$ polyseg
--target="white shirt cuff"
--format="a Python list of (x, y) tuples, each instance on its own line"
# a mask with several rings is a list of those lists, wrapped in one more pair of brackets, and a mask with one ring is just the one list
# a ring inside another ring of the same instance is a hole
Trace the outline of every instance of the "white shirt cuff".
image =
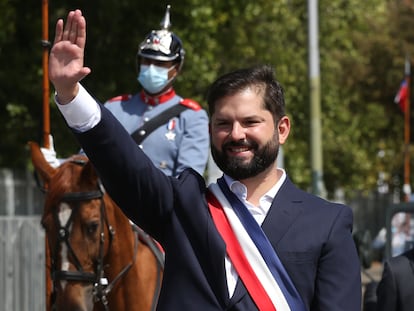
[(60, 104), (59, 103), (55, 94), (55, 101), (58, 108), (64, 117), (69, 126), (74, 129), (81, 132), (85, 132), (89, 130), (98, 124), (101, 119), (101, 111), (99, 106), (95, 99), (87, 92), (81, 84), (79, 84), (79, 92), (72, 101), (64, 105)]

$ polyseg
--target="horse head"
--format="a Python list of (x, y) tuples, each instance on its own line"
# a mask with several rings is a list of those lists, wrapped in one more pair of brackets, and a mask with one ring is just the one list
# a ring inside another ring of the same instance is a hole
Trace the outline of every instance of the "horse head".
[[(156, 282), (160, 283), (160, 269), (152, 251), (144, 244), (139, 242), (138, 236), (132, 230), (131, 223), (105, 192), (92, 165), (84, 155), (73, 155), (57, 168), (51, 167), (44, 157), (38, 145), (32, 142), (30, 146), (33, 165), (45, 187), (45, 203), (42, 218), (42, 224), (46, 231), (49, 259), (47, 264), (53, 288), (49, 303), (58, 310), (76, 310), (80, 311), (103, 310), (150, 310), (154, 304), (154, 297), (158, 297)], [(141, 290), (141, 300), (137, 302), (129, 301), (140, 295)], [(141, 279), (148, 284), (143, 284), (142, 289), (138, 288)], [(152, 286), (156, 293), (148, 291)], [(127, 293), (132, 297), (125, 299)], [(116, 297), (120, 297), (116, 302)]]
[(92, 165), (84, 155), (75, 155), (69, 158), (58, 168), (51, 167), (45, 159), (39, 148), (35, 143), (31, 143), (32, 163), (45, 185), (46, 190), (45, 205), (42, 217), (42, 224), (46, 231), (51, 259), (51, 277), (53, 281), (54, 303), (58, 310), (92, 310), (95, 300), (103, 298), (98, 296), (98, 289), (106, 284), (104, 272), (104, 259), (108, 252), (113, 236), (113, 229), (109, 223), (107, 212), (108, 207), (114, 204), (105, 194)]

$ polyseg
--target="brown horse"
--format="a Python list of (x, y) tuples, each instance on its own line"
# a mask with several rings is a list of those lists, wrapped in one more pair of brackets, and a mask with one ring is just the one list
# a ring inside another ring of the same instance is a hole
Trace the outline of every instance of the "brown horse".
[(163, 255), (155, 241), (136, 226), (132, 224), (106, 193), (101, 185), (92, 165), (85, 156), (75, 155), (69, 158), (58, 168), (51, 167), (44, 158), (38, 145), (32, 142), (30, 145), (33, 165), (44, 184), (47, 185), (42, 222), (46, 232), (48, 248), (46, 252), (47, 281), (50, 277), (51, 292), (46, 294), (48, 310), (70, 311), (113, 310), (155, 310), (161, 283), (164, 262)]

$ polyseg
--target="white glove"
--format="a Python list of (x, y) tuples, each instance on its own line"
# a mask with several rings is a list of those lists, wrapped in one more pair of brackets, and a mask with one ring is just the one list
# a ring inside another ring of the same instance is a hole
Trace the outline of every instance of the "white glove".
[(49, 135), (49, 148), (40, 148), (43, 155), (45, 159), (52, 167), (57, 168), (61, 163), (61, 162), (58, 158), (57, 160), (56, 153), (54, 147), (53, 141), (53, 137), (50, 133)]

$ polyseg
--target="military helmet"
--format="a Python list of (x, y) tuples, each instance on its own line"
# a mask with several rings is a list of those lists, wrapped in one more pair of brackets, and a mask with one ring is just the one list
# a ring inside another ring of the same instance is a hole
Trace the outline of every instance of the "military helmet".
[(180, 63), (180, 67), (182, 66), (185, 52), (182, 45), (181, 39), (168, 29), (171, 27), (170, 16), (170, 10), (171, 6), (168, 4), (164, 18), (161, 23), (162, 29), (158, 30), (152, 30), (140, 44), (138, 48), (137, 59), (139, 64), (139, 58), (142, 57), (162, 61), (172, 61), (176, 60)]

